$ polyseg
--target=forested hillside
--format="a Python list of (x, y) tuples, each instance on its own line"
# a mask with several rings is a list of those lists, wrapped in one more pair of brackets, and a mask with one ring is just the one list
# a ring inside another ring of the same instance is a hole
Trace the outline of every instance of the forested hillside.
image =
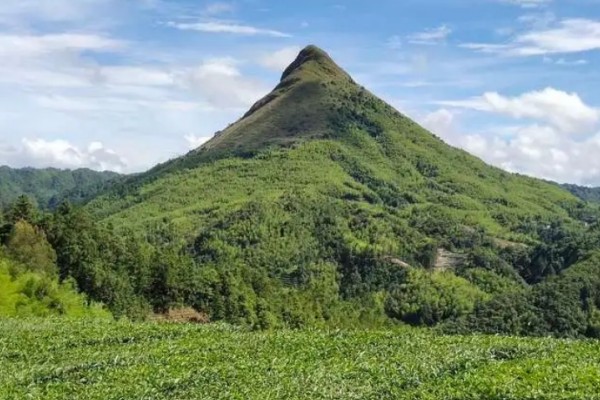
[[(320, 49), (310, 45), (284, 73), (280, 84), (243, 117), (200, 148), (138, 176), (123, 179), (81, 209), (64, 203), (55, 212), (26, 218), (29, 224), (43, 232), (55, 254), (60, 279), (73, 279), (89, 299), (103, 303), (116, 315), (142, 319), (149, 313), (190, 306), (214, 322), (222, 320), (259, 329), (312, 326), (352, 327), (403, 324), (438, 327), (448, 332), (482, 332), (527, 335), (600, 336), (600, 235), (597, 210), (557, 185), (505, 172), (447, 144), (358, 85)], [(5, 227), (5, 247), (18, 222), (8, 210)]]
[(112, 172), (98, 172), (87, 169), (69, 170), (61, 170), (52, 168), (42, 169), (25, 168), (21, 169), (14, 169), (4, 166), (0, 166), (0, 207), (4, 208), (15, 201), (21, 195), (27, 195), (43, 208), (53, 208), (63, 200), (67, 199), (74, 202), (78, 202), (89, 199), (98, 193), (120, 175)]

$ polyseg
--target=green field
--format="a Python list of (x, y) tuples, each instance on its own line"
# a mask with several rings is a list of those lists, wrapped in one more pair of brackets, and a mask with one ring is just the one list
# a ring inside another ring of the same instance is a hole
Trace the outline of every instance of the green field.
[(358, 399), (600, 399), (600, 344), (596, 341), (578, 341), (547, 339), (522, 339), (485, 336), (441, 336), (432, 331), (403, 328), (386, 331), (304, 331), (250, 332), (226, 325), (138, 324), (97, 320), (66, 322), (62, 320), (4, 320), (0, 322), (0, 399)]

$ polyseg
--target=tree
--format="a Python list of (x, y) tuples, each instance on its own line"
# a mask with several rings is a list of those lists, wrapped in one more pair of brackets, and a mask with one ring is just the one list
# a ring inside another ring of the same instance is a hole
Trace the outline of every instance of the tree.
[(6, 252), (9, 257), (23, 265), (30, 271), (41, 273), (49, 276), (56, 274), (56, 254), (52, 247), (47, 240), (46, 236), (42, 230), (33, 226), (24, 220), (20, 220), (14, 224), (6, 246)]
[(30, 223), (34, 222), (37, 212), (36, 208), (29, 198), (25, 195), (21, 195), (10, 209), (7, 216), (7, 220), (11, 223), (15, 223), (22, 220)]

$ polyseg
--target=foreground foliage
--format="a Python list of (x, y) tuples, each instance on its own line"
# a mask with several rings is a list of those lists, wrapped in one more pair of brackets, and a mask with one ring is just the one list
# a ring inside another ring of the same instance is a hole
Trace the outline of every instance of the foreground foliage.
[(480, 336), (441, 336), (429, 331), (407, 329), (353, 332), (333, 331), (287, 331), (252, 333), (226, 326), (136, 324), (88, 320), (75, 322), (51, 320), (0, 320), (0, 397), (4, 399), (184, 399), (489, 399), (598, 399), (600, 391), (600, 348), (596, 342), (546, 339), (521, 339)]

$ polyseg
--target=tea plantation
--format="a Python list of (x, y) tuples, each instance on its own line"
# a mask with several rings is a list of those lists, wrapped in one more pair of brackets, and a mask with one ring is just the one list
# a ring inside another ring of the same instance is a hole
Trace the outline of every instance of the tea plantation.
[(87, 320), (69, 321), (54, 319), (0, 320), (0, 399), (345, 399), (600, 399), (600, 342), (482, 336), (442, 336), (433, 331), (403, 328), (381, 331), (298, 331), (252, 332), (225, 325), (192, 325), (116, 322), (108, 320)]

